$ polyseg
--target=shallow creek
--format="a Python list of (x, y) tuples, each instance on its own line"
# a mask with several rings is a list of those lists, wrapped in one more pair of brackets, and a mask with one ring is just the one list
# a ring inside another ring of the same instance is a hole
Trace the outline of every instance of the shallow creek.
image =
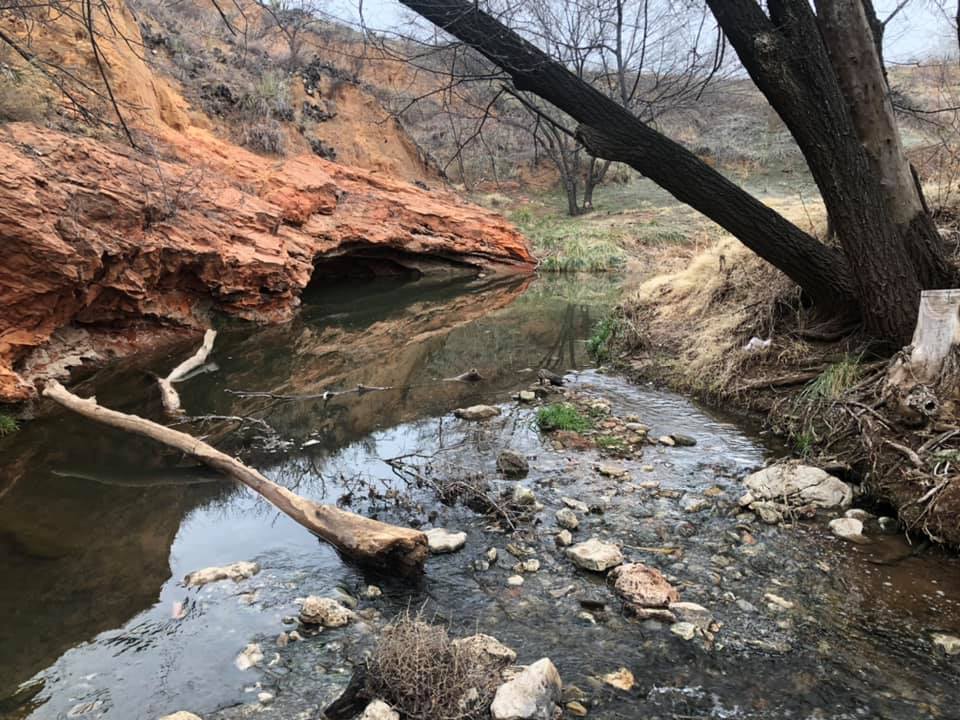
[[(0, 444), (0, 718), (150, 720), (182, 708), (209, 718), (310, 718), (339, 694), (383, 623), (410, 607), (449, 625), (453, 636), (483, 631), (516, 649), (523, 664), (549, 655), (566, 683), (580, 688), (591, 718), (960, 718), (960, 656), (947, 657), (930, 642), (933, 632), (960, 634), (960, 560), (936, 549), (914, 554), (899, 536), (878, 537), (869, 545), (848, 545), (826, 532), (826, 519), (775, 528), (737, 514), (742, 477), (772, 456), (753, 429), (670, 393), (590, 370), (584, 342), (617, 295), (615, 283), (578, 279), (519, 283), (383, 283), (318, 290), (308, 295), (297, 321), (278, 328), (226, 324), (216, 342), (212, 367), (178, 387), (190, 414), (262, 417), (274, 431), (216, 420), (190, 426), (298, 492), (392, 522), (467, 531), (465, 549), (429, 559), (425, 576), (412, 581), (372, 574), (343, 561), (335, 552), (249, 493), (148, 444), (55, 411)], [(636, 415), (657, 434), (680, 432), (697, 438), (696, 447), (647, 447), (642, 459), (620, 462), (631, 477), (617, 480), (596, 473), (597, 452), (557, 448), (533, 428), (535, 408), (510, 401), (514, 392), (531, 384), (539, 366), (566, 372), (575, 392), (608, 401), (617, 416)], [(593, 536), (619, 542), (627, 558), (661, 568), (685, 599), (705, 605), (722, 626), (713, 644), (680, 638), (661, 623), (629, 621), (601, 577), (575, 569), (554, 544), (555, 516), (566, 496), (603, 511), (581, 514), (576, 541)], [(508, 447), (527, 455), (532, 470), (524, 482), (545, 507), (540, 520), (512, 535), (462, 505), (442, 505), (426, 489), (407, 486), (384, 460), (401, 456), (437, 477), (485, 475), (494, 486), (513, 487), (495, 469), (496, 454)], [(78, 387), (111, 407), (159, 418), (159, 400), (148, 371), (165, 372), (193, 350), (191, 343), (95, 373)], [(297, 611), (296, 598), (339, 591), (356, 597), (372, 582), (384, 595), (358, 601), (365, 621), (278, 648), (274, 641)], [(193, 569), (253, 559), (264, 569), (251, 579), (186, 589), (181, 578)], [(305, 401), (237, 396), (236, 389), (298, 396), (360, 385), (394, 389)], [(542, 565), (517, 588), (506, 585), (514, 563), (507, 544), (526, 548)], [(454, 419), (452, 409), (480, 402), (501, 405), (499, 417), (474, 423)], [(259, 642), (266, 657), (261, 667), (240, 672), (233, 659), (250, 642)], [(637, 679), (631, 690), (615, 689), (598, 678), (625, 666)], [(475, 384), (444, 381), (474, 366), (485, 379)], [(498, 548), (498, 561), (486, 569), (479, 561), (490, 546)], [(703, 509), (687, 513), (683, 496), (706, 499)], [(789, 600), (790, 610), (767, 603), (767, 592)], [(275, 696), (268, 706), (256, 703), (261, 690)]]

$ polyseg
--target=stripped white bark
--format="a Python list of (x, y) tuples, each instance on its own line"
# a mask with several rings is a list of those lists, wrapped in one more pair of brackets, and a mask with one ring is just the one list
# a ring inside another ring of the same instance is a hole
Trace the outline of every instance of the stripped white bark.
[(181, 381), (193, 370), (204, 364), (212, 349), (217, 334), (215, 330), (209, 329), (205, 332), (202, 344), (195, 354), (175, 367), (166, 378), (157, 378), (161, 394), (161, 401), (166, 412), (170, 415), (177, 415), (182, 413), (180, 398), (172, 384)]
[(271, 481), (257, 471), (195, 437), (140, 417), (104, 408), (93, 398), (84, 399), (72, 394), (56, 381), (50, 381), (44, 389), (42, 395), (91, 420), (146, 437), (186, 454), (211, 468), (230, 476), (249, 487), (297, 522), (353, 559), (402, 573), (421, 570), (428, 553), (427, 537), (420, 531), (391, 525), (359, 516), (330, 505), (314, 503)]
[(921, 296), (918, 318), (911, 345), (894, 360), (887, 377), (886, 393), (888, 402), (892, 399), (904, 417), (915, 420), (933, 417), (943, 410), (953, 412), (956, 407), (960, 366), (957, 361), (960, 350), (960, 289), (926, 290)]

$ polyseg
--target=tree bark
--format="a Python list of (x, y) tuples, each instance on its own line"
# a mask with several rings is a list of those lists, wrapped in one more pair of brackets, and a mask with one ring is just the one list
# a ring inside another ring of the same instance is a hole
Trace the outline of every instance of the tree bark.
[(922, 289), (949, 288), (953, 279), (945, 257), (939, 232), (925, 208), (921, 192), (903, 148), (877, 43), (882, 40), (883, 24), (874, 16), (872, 22), (860, 0), (815, 0), (823, 36), (842, 92), (850, 109), (858, 137), (865, 149), (873, 177), (878, 179), (885, 207), (913, 263)]
[(916, 265), (886, 207), (884, 195), (860, 139), (823, 41), (817, 19), (806, 0), (769, 0), (769, 19), (755, 0), (706, 0), (751, 77), (786, 124), (805, 157), (847, 258), (856, 260), (858, 271), (853, 275), (867, 330), (875, 337), (893, 344), (904, 344), (909, 340), (918, 308), (920, 293), (929, 277), (921, 278)]
[(403, 4), (467, 44), (508, 73), (519, 90), (532, 92), (580, 122), (578, 133), (591, 154), (606, 159), (624, 161), (665, 189), (680, 201), (700, 211), (794, 280), (819, 307), (846, 320), (862, 312), (873, 316), (873, 308), (861, 308), (850, 268), (842, 254), (822, 244), (723, 176), (680, 145), (647, 126), (627, 110), (554, 61), (530, 43), (467, 0), (402, 0)]
[(99, 405), (94, 398), (83, 399), (71, 393), (56, 381), (50, 381), (43, 390), (42, 395), (91, 420), (148, 438), (186, 454), (206, 465), (239, 481), (259, 494), (291, 518), (339, 550), (346, 556), (360, 562), (405, 574), (421, 570), (428, 553), (427, 536), (416, 530), (394, 526), (347, 512), (333, 506), (312, 502), (271, 481), (257, 471), (194, 437), (140, 417), (110, 410)]

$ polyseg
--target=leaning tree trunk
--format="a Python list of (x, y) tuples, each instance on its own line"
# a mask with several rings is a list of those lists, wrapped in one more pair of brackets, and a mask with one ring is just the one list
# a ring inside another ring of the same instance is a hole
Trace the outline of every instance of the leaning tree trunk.
[(912, 261), (922, 288), (929, 289), (948, 287), (953, 284), (939, 233), (926, 207), (909, 161), (904, 151), (877, 42), (881, 42), (883, 26), (874, 16), (872, 22), (860, 0), (816, 0), (822, 31), (841, 90), (847, 101), (859, 139), (866, 153), (873, 176), (878, 179), (886, 210)]
[(593, 156), (627, 163), (686, 204), (706, 215), (796, 282), (821, 309), (843, 319), (858, 318), (862, 310), (868, 318), (876, 312), (872, 307), (861, 306), (853, 273), (843, 255), (817, 241), (696, 157), (693, 153), (643, 123), (629, 111), (581, 79), (468, 0), (401, 0), (403, 4), (469, 45), (510, 75), (517, 89), (533, 93), (568, 114), (581, 124), (577, 132)]
[(921, 258), (915, 263), (915, 247), (907, 247), (887, 206), (885, 193), (857, 133), (856, 126), (822, 38), (817, 19), (806, 0), (774, 0), (768, 3), (770, 19), (755, 0), (706, 0), (754, 82), (787, 125), (805, 157), (847, 258), (858, 265), (854, 278), (867, 329), (875, 337), (900, 346), (909, 340), (914, 324), (921, 290), (932, 282), (936, 288), (950, 283), (949, 277), (938, 277), (937, 263)]

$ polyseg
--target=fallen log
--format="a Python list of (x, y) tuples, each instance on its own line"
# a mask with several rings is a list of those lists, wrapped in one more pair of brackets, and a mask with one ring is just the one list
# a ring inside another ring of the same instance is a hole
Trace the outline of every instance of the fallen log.
[(104, 408), (93, 398), (81, 398), (68, 391), (58, 381), (50, 381), (43, 390), (43, 395), (88, 419), (148, 438), (188, 455), (207, 466), (233, 478), (250, 488), (294, 520), (339, 550), (343, 555), (358, 562), (404, 574), (421, 571), (428, 552), (427, 537), (416, 530), (391, 525), (356, 515), (333, 506), (310, 501), (271, 481), (257, 471), (193, 436), (140, 417)]
[(166, 378), (157, 378), (161, 393), (161, 401), (166, 412), (170, 415), (179, 415), (182, 411), (179, 395), (173, 387), (173, 383), (183, 380), (190, 372), (204, 364), (212, 349), (217, 332), (209, 328), (205, 333), (202, 344), (195, 354), (182, 362), (171, 371)]

